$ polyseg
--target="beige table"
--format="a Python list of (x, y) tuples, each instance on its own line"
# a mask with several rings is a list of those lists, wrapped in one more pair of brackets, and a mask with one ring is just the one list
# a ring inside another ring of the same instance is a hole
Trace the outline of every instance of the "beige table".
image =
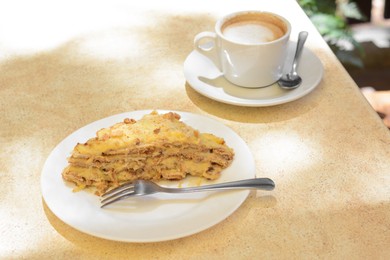
[[(0, 4), (0, 144), (0, 178), (1, 182), (0, 197), (0, 259), (102, 259), (106, 258), (151, 259), (255, 259), (263, 258), (390, 259), (390, 134), (362, 96), (354, 82), (340, 64), (295, 1), (145, 1), (65, 1), (58, 3), (31, 1)], [(65, 224), (50, 211), (43, 200), (40, 189), (41, 170), (52, 149), (68, 135), (85, 125), (101, 118), (124, 112), (154, 108), (160, 109), (186, 111), (210, 117), (230, 127), (245, 140), (254, 156), (257, 177), (271, 177), (278, 186), (273, 192), (253, 191), (240, 208), (224, 221), (204, 231), (188, 237), (160, 243), (124, 243), (105, 240), (84, 234)], [(306, 45), (323, 61), (324, 77), (318, 88), (308, 95), (296, 101), (278, 106), (249, 108), (229, 105), (217, 102), (200, 95), (187, 85), (182, 71), (185, 58), (192, 50), (192, 41), (195, 34), (205, 30), (212, 30), (215, 20), (226, 13), (247, 9), (260, 9), (277, 12), (291, 20), (293, 28), (291, 39), (295, 40), (299, 30), (308, 30), (310, 35)]]

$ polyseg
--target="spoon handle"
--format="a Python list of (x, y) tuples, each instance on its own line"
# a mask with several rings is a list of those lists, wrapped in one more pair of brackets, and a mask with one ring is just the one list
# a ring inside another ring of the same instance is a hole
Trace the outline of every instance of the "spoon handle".
[(302, 52), (304, 44), (308, 36), (308, 32), (304, 31), (302, 31), (299, 33), (297, 45), (296, 48), (296, 50), (293, 62), (292, 71), (290, 72), (296, 72)]

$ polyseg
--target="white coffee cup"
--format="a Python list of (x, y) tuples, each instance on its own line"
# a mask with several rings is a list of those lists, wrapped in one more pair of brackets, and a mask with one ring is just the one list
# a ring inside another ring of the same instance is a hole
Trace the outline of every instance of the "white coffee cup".
[(254, 88), (264, 87), (275, 83), (281, 77), (282, 73), (283, 65), (286, 59), (287, 51), (287, 46), (291, 31), (291, 25), (286, 19), (274, 13), (259, 11), (243, 11), (230, 14), (217, 21), (215, 27), (215, 32), (202, 32), (195, 36), (194, 43), (194, 48), (214, 62), (214, 63), (221, 71), (226, 79), (232, 83), (241, 87)]

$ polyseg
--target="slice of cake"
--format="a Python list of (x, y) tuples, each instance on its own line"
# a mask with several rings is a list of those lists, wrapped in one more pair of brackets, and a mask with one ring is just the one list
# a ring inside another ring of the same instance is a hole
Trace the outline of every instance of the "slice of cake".
[(229, 166), (234, 156), (233, 150), (226, 145), (224, 139), (208, 133), (201, 133), (180, 121), (180, 116), (172, 112), (160, 114), (154, 111), (138, 121), (126, 118), (124, 121), (98, 131), (95, 137), (90, 139), (84, 144), (77, 144), (68, 160), (69, 164), (64, 170), (62, 174), (63, 179), (76, 185), (75, 191), (90, 187), (95, 187), (97, 196), (109, 189), (117, 186), (124, 182), (140, 179), (153, 180), (181, 180), (188, 175), (199, 176), (208, 179), (215, 179), (219, 177), (222, 170)]

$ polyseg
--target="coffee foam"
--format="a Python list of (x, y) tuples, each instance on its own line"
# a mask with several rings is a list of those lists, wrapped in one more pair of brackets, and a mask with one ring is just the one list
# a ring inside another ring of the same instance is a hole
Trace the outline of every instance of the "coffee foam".
[(247, 13), (245, 14), (238, 15), (226, 21), (222, 26), (221, 30), (224, 36), (232, 41), (247, 44), (252, 44), (263, 43), (273, 41), (280, 38), (285, 35), (288, 29), (286, 24), (282, 20), (275, 16), (271, 14), (267, 13)]

